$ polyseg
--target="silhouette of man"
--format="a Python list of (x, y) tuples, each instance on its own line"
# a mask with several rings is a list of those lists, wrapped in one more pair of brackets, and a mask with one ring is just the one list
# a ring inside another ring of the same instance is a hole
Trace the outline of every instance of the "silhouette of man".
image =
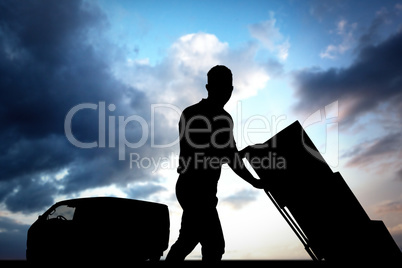
[(179, 175), (176, 187), (176, 196), (183, 210), (180, 233), (178, 239), (171, 248), (167, 256), (166, 261), (182, 261), (200, 242), (202, 247), (202, 261), (220, 261), (224, 251), (225, 244), (220, 221), (216, 208), (218, 201), (216, 196), (217, 190), (217, 185), (221, 172), (221, 166), (226, 163), (242, 178), (257, 188), (263, 188), (261, 181), (255, 178), (241, 163), (241, 157), (236, 147), (233, 135), (233, 121), (231, 117), (223, 108), (230, 98), (233, 90), (232, 81), (232, 73), (227, 67), (219, 65), (212, 68), (207, 75), (208, 82), (206, 86), (208, 93), (207, 99), (203, 99), (198, 103), (187, 108), (183, 111), (179, 122), (180, 140), (180, 157), (178, 171)]

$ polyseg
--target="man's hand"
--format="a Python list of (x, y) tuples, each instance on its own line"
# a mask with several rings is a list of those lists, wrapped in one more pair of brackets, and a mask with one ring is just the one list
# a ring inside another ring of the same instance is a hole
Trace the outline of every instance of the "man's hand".
[(265, 187), (265, 186), (262, 180), (258, 179), (254, 179), (251, 183), (253, 186), (254, 187), (258, 189), (264, 189)]

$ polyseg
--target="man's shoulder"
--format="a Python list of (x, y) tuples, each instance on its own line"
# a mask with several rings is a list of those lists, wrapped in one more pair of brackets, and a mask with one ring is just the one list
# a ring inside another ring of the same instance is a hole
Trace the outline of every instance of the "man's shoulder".
[(190, 120), (195, 117), (198, 119), (206, 120), (217, 121), (215, 120), (222, 121), (223, 118), (224, 119), (229, 122), (233, 124), (233, 120), (230, 114), (222, 108), (223, 109), (213, 109), (215, 108), (209, 106), (203, 99), (202, 101), (201, 101), (186, 108), (182, 112), (180, 121), (185, 120), (185, 121)]
[(222, 109), (214, 109), (213, 107), (209, 106), (205, 99), (204, 99), (199, 102), (185, 108), (182, 113), (186, 115), (192, 115), (205, 114), (218, 116), (223, 115), (231, 118), (231, 116), (226, 110)]
[(203, 100), (199, 102), (194, 104), (184, 109), (182, 113), (182, 116), (189, 118), (198, 115), (205, 115), (207, 112), (207, 107), (203, 104)]
[(187, 114), (188, 113), (196, 112), (197, 111), (202, 110), (201, 103), (202, 102), (197, 102), (199, 103), (196, 103), (192, 105), (189, 106), (183, 110), (183, 113)]

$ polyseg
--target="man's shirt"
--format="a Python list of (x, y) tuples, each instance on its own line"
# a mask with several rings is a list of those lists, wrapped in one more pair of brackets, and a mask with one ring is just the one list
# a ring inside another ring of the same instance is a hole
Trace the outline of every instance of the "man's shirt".
[(180, 138), (180, 157), (178, 173), (198, 177), (204, 180), (211, 180), (217, 182), (221, 172), (221, 165), (231, 161), (235, 161), (234, 157), (237, 150), (233, 135), (233, 121), (231, 116), (222, 108), (215, 108), (206, 98), (197, 103), (187, 108), (182, 113), (179, 124)]

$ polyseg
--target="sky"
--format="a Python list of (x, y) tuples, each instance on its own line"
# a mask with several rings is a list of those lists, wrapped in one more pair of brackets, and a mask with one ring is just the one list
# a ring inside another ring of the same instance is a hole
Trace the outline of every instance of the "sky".
[[(66, 1), (16, 1), (0, 0), (0, 149), (0, 259), (25, 259), (26, 230), (53, 203), (65, 199), (94, 196), (115, 196), (163, 203), (169, 206), (171, 224), (170, 245), (177, 239), (182, 211), (175, 197), (176, 170), (179, 151), (177, 123), (182, 109), (207, 97), (206, 74), (211, 67), (220, 64), (228, 66), (233, 72), (234, 93), (225, 108), (233, 116), (235, 140), (239, 149), (265, 141), (296, 120), (300, 122), (333, 171), (341, 173), (371, 219), (383, 220), (398, 246), (402, 248), (402, 36), (402, 1), (151, 1), (70, 0)], [(226, 241), (225, 259), (309, 259), (308, 254), (266, 195), (237, 177), (228, 167), (224, 167), (218, 188), (218, 208)], [(200, 259), (199, 246), (187, 259)]]

